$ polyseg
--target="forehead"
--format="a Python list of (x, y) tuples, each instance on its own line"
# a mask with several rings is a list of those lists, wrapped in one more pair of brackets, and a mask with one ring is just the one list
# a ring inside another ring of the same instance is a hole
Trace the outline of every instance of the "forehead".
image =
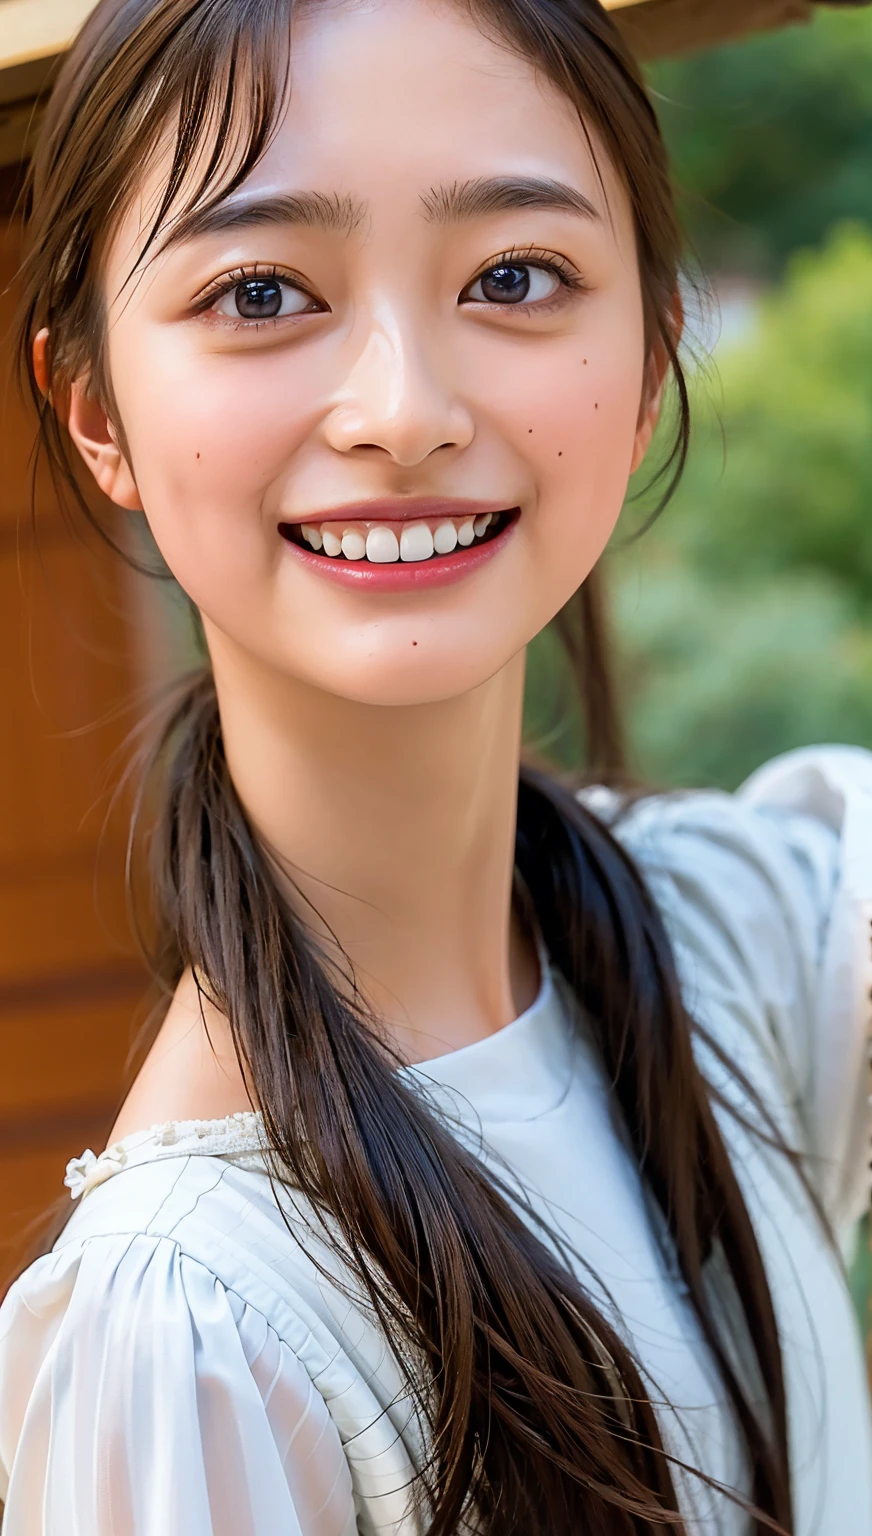
[[(252, 196), (302, 190), (333, 200), (337, 210), (337, 229), (370, 231), (381, 213), (420, 215), (454, 187), (500, 177), (550, 179), (576, 188), (601, 214), (601, 227), (619, 247), (630, 248), (634, 239), (629, 199), (618, 174), (594, 132), (583, 125), (576, 105), (505, 42), (482, 31), (462, 8), (440, 0), (329, 0), (305, 6), (294, 18), (291, 31), (289, 90), (267, 151), (242, 182), (242, 191)], [(169, 149), (157, 159), (126, 220), (124, 245), (129, 252), (159, 202)], [(212, 152), (211, 144), (202, 145), (201, 160)]]
[[(276, 139), (250, 179), (252, 186), (286, 178), (297, 184), (318, 173), (335, 187), (353, 178), (378, 190), (441, 185), (456, 172), (458, 180), (482, 176), (547, 173), (603, 195), (589, 145), (575, 105), (504, 42), (483, 32), (462, 9), (443, 0), (366, 0), (362, 3), (311, 6), (296, 19), (291, 33), (291, 75), (289, 99)], [(604, 152), (596, 154), (611, 202), (618, 182)]]

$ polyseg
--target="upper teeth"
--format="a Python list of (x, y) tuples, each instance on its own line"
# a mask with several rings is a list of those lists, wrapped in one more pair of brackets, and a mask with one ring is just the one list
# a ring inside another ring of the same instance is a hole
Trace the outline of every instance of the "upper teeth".
[(479, 516), (442, 520), (433, 529), (423, 521), (402, 524), (399, 538), (391, 527), (379, 525), (367, 529), (360, 523), (325, 522), (319, 526), (303, 524), (301, 530), (303, 537), (313, 549), (333, 558), (342, 553), (346, 559), (354, 561), (365, 558), (372, 563), (410, 562), (428, 560), (434, 553), (442, 555), (452, 552), (457, 545), (470, 546), (476, 537), (483, 536), (496, 514), (486, 513)]
[(433, 544), (435, 552), (442, 555), (452, 552), (458, 543), (458, 530), (453, 521), (447, 519), (439, 523), (433, 534)]
[(391, 529), (384, 527), (378, 527), (371, 530), (366, 538), (365, 549), (366, 558), (370, 561), (381, 563), (396, 562), (399, 558), (400, 546), (395, 533)]

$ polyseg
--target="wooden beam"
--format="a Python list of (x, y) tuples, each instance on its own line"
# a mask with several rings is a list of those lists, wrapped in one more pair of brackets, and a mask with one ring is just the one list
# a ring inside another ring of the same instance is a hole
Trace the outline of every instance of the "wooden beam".
[(0, 167), (10, 166), (29, 157), (42, 114), (43, 107), (32, 99), (0, 105)]
[(2, 0), (0, 7), (0, 68), (7, 69), (55, 57), (65, 52), (95, 5), (96, 0)]
[(614, 11), (614, 19), (638, 58), (647, 59), (693, 51), (740, 38), (754, 32), (769, 30), (810, 20), (814, 11), (812, 0), (731, 0), (724, 4), (712, 4), (710, 0), (643, 0), (642, 4), (624, 0), (607, 0), (608, 8)]

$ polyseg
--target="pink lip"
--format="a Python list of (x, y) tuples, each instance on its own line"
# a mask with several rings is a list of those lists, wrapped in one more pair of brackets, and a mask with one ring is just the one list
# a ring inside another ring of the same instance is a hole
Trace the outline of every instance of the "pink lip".
[(395, 521), (467, 517), (505, 510), (507, 503), (453, 498), (394, 498), (359, 502), (281, 519), (286, 524), (319, 526), (324, 522)]
[[(377, 564), (328, 558), (285, 539), (287, 550), (317, 574), (365, 592), (410, 592), (448, 585), (466, 577), (485, 565), (503, 547), (512, 534), (520, 515), (516, 512), (501, 531), (483, 544), (457, 549), (451, 554), (419, 562), (401, 562)], [(417, 517), (440, 514), (415, 512)], [(487, 505), (482, 510), (506, 510)]]

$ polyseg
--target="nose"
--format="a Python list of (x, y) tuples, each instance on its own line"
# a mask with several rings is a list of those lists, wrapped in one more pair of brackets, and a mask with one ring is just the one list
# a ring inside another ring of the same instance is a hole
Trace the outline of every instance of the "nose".
[(362, 449), (383, 451), (399, 467), (410, 468), (419, 465), (437, 450), (465, 448), (472, 441), (475, 426), (467, 405), (444, 383), (444, 369), (438, 367), (419, 339), (405, 334), (397, 319), (381, 319), (373, 325), (333, 400), (325, 424), (326, 439), (334, 450), (347, 453)]

